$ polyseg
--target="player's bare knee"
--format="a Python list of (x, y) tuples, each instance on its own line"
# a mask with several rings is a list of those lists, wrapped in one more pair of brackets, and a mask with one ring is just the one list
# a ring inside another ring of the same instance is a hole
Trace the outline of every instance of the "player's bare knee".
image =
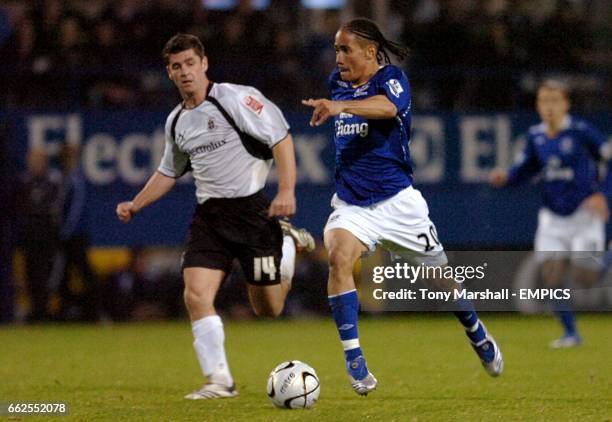
[(185, 289), (184, 294), (183, 296), (185, 305), (187, 309), (190, 313), (194, 311), (197, 306), (197, 303), (194, 297), (189, 290)]
[(281, 315), (283, 308), (282, 306), (278, 306), (276, 307), (268, 308), (263, 312), (261, 316), (266, 317), (275, 318)]
[(279, 317), (283, 310), (284, 303), (280, 304), (259, 304), (253, 306), (253, 310), (256, 316), (261, 317), (267, 317), (274, 318)]
[(190, 312), (196, 311), (205, 312), (208, 310), (214, 310), (214, 298), (210, 298), (203, 292), (192, 288), (186, 287), (184, 291), (184, 298), (185, 304), (187, 308)]
[(592, 269), (575, 266), (573, 266), (571, 272), (573, 282), (574, 281), (578, 284), (584, 287), (589, 287), (595, 284), (599, 281), (600, 277), (600, 271)]
[(430, 286), (437, 290), (444, 291), (452, 292), (456, 290), (461, 290), (463, 286), (453, 278), (438, 277), (440, 278), (433, 278), (429, 280)]
[(562, 278), (554, 274), (548, 273), (542, 273), (543, 277), (542, 278), (545, 286), (550, 287), (556, 287), (562, 284)]
[(541, 273), (544, 284), (548, 287), (555, 287), (560, 285), (563, 281), (563, 277), (565, 276), (566, 270), (564, 262), (560, 261), (547, 261), (542, 264), (541, 269)]
[(332, 248), (328, 254), (330, 273), (335, 274), (343, 275), (352, 273), (354, 262), (349, 252), (341, 249), (342, 248)]

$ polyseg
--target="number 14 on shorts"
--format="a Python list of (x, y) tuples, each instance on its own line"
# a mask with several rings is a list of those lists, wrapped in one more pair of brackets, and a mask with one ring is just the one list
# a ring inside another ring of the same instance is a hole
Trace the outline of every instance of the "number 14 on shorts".
[(254, 281), (262, 281), (262, 273), (268, 275), (269, 280), (274, 281), (276, 277), (276, 268), (273, 256), (269, 256), (265, 257), (254, 257)]

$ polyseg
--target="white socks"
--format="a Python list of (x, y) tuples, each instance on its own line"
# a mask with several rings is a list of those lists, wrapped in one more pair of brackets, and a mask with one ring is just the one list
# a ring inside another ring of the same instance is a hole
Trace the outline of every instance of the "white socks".
[(224, 336), (223, 325), (221, 319), (218, 315), (211, 315), (192, 322), (192, 331), (195, 340), (193, 344), (203, 373), (211, 383), (220, 384), (230, 387), (234, 384), (233, 379), (230, 373), (224, 347)]
[[(226, 386), (231, 387), (234, 383), (230, 372), (224, 347), (224, 338), (223, 324), (219, 315), (211, 315), (192, 322), (192, 330), (194, 338), (194, 348), (203, 374), (207, 377), (209, 382)], [(294, 241), (290, 236), (284, 236), (282, 248), (283, 254), (280, 267), (281, 279), (291, 284), (295, 269), (295, 263), (296, 249)]]
[(295, 266), (296, 249), (294, 239), (290, 236), (283, 236), (282, 257), (280, 266), (281, 280), (285, 280), (290, 286), (293, 276), (294, 276)]

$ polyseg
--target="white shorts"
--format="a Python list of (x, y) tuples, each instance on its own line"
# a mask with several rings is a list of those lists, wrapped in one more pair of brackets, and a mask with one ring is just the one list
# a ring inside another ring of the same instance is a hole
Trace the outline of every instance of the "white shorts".
[(334, 210), (329, 217), (324, 232), (334, 229), (344, 229), (350, 232), (373, 252), (378, 244), (391, 252), (407, 253), (410, 258), (418, 264), (422, 263), (433, 266), (444, 265), (448, 262), (442, 245), (438, 239), (434, 224), (429, 218), (429, 212), (427, 204), (419, 191), (410, 186), (392, 197), (372, 205), (363, 207), (346, 203), (334, 195), (331, 204)]
[(538, 226), (535, 238), (536, 259), (540, 262), (552, 259), (562, 259), (571, 258), (574, 265), (591, 268), (599, 260), (592, 257), (602, 257), (602, 253), (605, 249), (605, 223), (602, 219), (587, 208), (581, 207), (569, 216), (561, 216), (545, 208), (540, 209), (538, 217)]

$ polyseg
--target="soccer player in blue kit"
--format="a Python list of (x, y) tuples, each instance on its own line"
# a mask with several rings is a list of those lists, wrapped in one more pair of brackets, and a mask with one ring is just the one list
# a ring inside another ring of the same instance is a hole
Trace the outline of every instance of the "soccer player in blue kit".
[[(512, 186), (528, 181), (539, 173), (542, 177), (543, 206), (539, 211), (537, 231), (535, 237), (536, 258), (541, 264), (543, 280), (548, 287), (557, 288), (563, 284), (568, 275), (583, 286), (591, 286), (600, 279), (602, 260), (592, 259), (592, 253), (605, 251), (605, 223), (609, 216), (607, 199), (612, 171), (608, 170), (607, 181), (599, 181), (598, 162), (609, 161), (612, 155), (612, 148), (600, 133), (585, 122), (569, 115), (570, 101), (567, 87), (558, 81), (548, 80), (542, 83), (537, 92), (536, 107), (542, 122), (529, 129), (526, 145), (517, 163), (508, 171), (497, 169), (490, 174), (490, 183), (495, 187)], [(575, 316), (567, 301), (553, 301), (553, 307), (565, 330), (564, 335), (550, 344), (554, 349), (578, 346), (582, 341), (576, 327)]]
[[(345, 354), (347, 370), (352, 387), (358, 394), (365, 395), (376, 388), (377, 381), (367, 367), (358, 336), (358, 298), (353, 277), (353, 266), (362, 254), (380, 245), (390, 250), (409, 253), (414, 264), (424, 263), (430, 266), (446, 265), (447, 259), (428, 214), (428, 207), (420, 192), (412, 187), (412, 171), (409, 148), (411, 117), (411, 100), (407, 77), (399, 67), (390, 64), (389, 52), (402, 60), (408, 52), (405, 48), (385, 38), (375, 23), (367, 19), (359, 18), (344, 24), (335, 35), (336, 66), (329, 79), (331, 99), (308, 99), (301, 103), (314, 109), (310, 124), (318, 127), (330, 117), (334, 117), (334, 138), (336, 149), (336, 192), (332, 200), (333, 211), (324, 229), (324, 238), (329, 260), (328, 292), (330, 305)], [(490, 376), (498, 376), (503, 370), (503, 360), (500, 349), (481, 323), (471, 303), (466, 300), (460, 311), (455, 312), (476, 352)]]

